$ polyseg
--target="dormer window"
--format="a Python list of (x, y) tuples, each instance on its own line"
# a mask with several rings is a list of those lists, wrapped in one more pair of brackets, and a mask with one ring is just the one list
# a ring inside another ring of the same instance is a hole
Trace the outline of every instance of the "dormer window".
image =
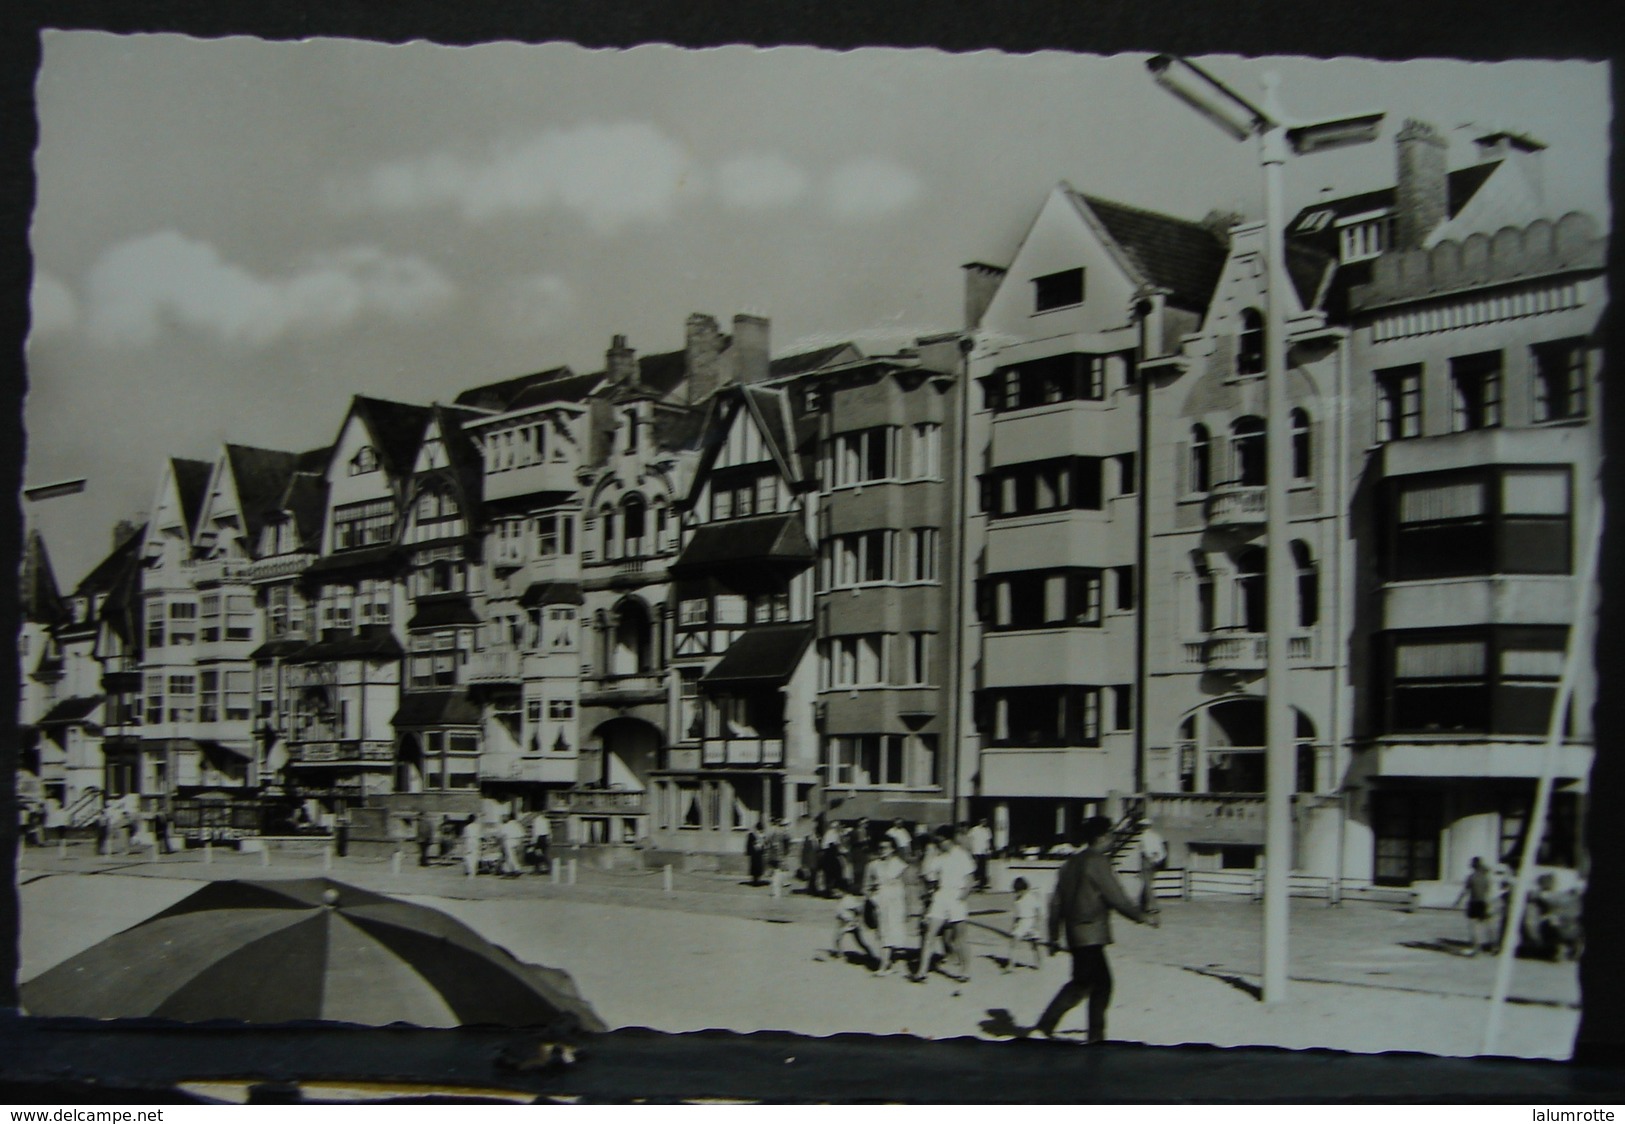
[(370, 446), (363, 446), (349, 462), (349, 476), (358, 476), (378, 471), (379, 466), (378, 458), (374, 449)]
[(1370, 259), (1378, 256), (1387, 249), (1390, 241), (1389, 230), (1391, 219), (1387, 212), (1372, 212), (1348, 217), (1339, 221), (1339, 260), (1345, 264)]
[(639, 417), (635, 408), (625, 411), (626, 431), (626, 442), (624, 452), (628, 454), (637, 454), (639, 446)]
[(1035, 298), (1035, 312), (1040, 313), (1055, 309), (1079, 305), (1084, 301), (1084, 269), (1080, 267), (1033, 278)]

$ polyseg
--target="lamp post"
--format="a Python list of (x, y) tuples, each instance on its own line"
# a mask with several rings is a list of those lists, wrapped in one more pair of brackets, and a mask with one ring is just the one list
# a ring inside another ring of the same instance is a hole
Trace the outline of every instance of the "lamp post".
[(1296, 771), (1296, 724), (1288, 696), (1289, 646), (1293, 602), (1287, 485), (1292, 467), (1288, 422), (1286, 332), (1288, 278), (1284, 258), (1285, 227), (1283, 170), (1287, 157), (1374, 141), (1384, 114), (1375, 112), (1310, 122), (1288, 122), (1278, 107), (1276, 74), (1265, 75), (1263, 106), (1254, 105), (1189, 60), (1161, 54), (1146, 63), (1156, 82), (1237, 141), (1256, 137), (1264, 183), (1266, 283), (1265, 346), (1266, 418), (1266, 731), (1265, 768), (1266, 816), (1263, 910), (1263, 1000), (1270, 1004), (1286, 999), (1288, 975), (1289, 898), (1292, 843), (1291, 813)]

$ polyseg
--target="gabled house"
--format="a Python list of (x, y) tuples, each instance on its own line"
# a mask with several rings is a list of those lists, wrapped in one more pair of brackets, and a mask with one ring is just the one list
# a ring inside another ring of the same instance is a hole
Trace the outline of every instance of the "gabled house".
[(42, 770), (42, 761), (57, 756), (41, 744), (39, 721), (56, 703), (65, 668), (53, 630), (67, 619), (67, 607), (58, 587), (43, 537), (31, 529), (25, 543), (20, 574), (20, 627), (17, 650), (21, 691), (19, 702), (18, 755), (16, 767), (18, 798), (30, 803), (52, 800), (62, 807), (67, 797), (65, 779), (54, 770)]

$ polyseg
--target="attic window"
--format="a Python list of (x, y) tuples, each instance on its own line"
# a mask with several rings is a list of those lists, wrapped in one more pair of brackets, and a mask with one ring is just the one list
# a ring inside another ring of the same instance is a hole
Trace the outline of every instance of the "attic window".
[(1042, 276), (1033, 279), (1035, 294), (1035, 313), (1082, 304), (1084, 298), (1084, 269), (1080, 267)]
[(1386, 212), (1373, 212), (1350, 217), (1339, 222), (1339, 259), (1344, 264), (1370, 259), (1378, 256), (1388, 248), (1390, 217)]
[(825, 400), (825, 392), (823, 387), (819, 385), (810, 385), (803, 390), (803, 409), (805, 413), (817, 413), (823, 411)]
[(377, 471), (379, 466), (378, 458), (374, 449), (369, 446), (363, 446), (349, 462), (349, 475), (356, 476), (367, 474)]
[(1333, 217), (1334, 212), (1326, 209), (1312, 211), (1304, 217), (1296, 229), (1297, 234), (1310, 234), (1318, 232), (1326, 227)]

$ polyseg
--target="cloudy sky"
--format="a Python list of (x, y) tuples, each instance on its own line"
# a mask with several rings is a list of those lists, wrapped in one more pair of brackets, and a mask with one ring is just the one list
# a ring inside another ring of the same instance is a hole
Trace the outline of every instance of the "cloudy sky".
[[(614, 333), (645, 353), (678, 348), (688, 312), (767, 314), (776, 353), (846, 338), (880, 351), (959, 324), (962, 262), (1006, 263), (1046, 191), (1062, 178), (1089, 192), (1195, 219), (1216, 208), (1259, 215), (1259, 176), (1252, 155), (1153, 86), (1140, 56), (757, 49), (588, 51), (566, 45), (390, 46), (336, 40), (289, 43), (48, 32), (38, 90), (40, 121), (26, 482), (88, 477), (86, 494), (29, 506), (26, 517), (45, 532), (62, 583), (72, 585), (104, 554), (112, 521), (146, 511), (166, 454), (213, 460), (222, 441), (298, 450), (330, 442), (354, 392), (421, 402), (450, 399), (460, 388), (562, 364), (594, 371)], [(1287, 174), (1292, 203), (1392, 183), (1392, 126), (1418, 116), (1451, 135), (1453, 167), (1470, 161), (1470, 138), (1491, 127), (1525, 131), (1550, 144), (1547, 196), (1553, 214), (1581, 208), (1606, 219), (1607, 71), (1602, 65), (1213, 58), (1210, 69), (1246, 93), (1274, 68), (1288, 112), (1304, 118), (1382, 108), (1390, 115), (1382, 144), (1298, 160)]]

